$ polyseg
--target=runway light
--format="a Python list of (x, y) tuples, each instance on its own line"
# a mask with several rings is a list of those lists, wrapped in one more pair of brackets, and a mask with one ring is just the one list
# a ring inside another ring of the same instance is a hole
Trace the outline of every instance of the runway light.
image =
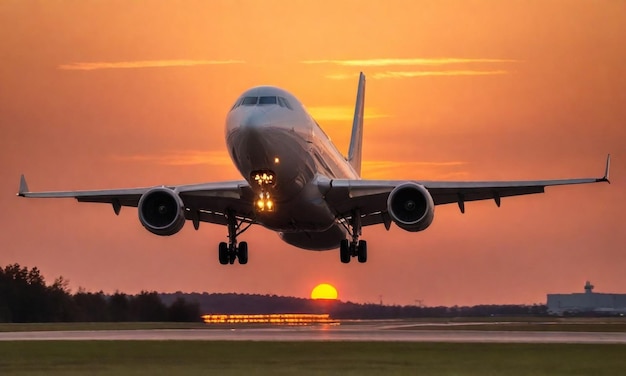
[(208, 314), (201, 317), (206, 324), (261, 324), (284, 325), (300, 325), (323, 324), (337, 325), (339, 322), (331, 318), (329, 314)]

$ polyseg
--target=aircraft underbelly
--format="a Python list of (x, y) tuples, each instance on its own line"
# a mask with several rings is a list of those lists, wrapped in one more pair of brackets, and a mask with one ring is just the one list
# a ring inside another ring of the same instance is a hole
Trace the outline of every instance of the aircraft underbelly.
[(303, 231), (320, 232), (325, 231), (335, 224), (335, 216), (322, 196), (315, 181), (310, 181), (296, 196), (289, 200), (280, 201), (276, 201), (274, 211), (257, 213), (256, 221), (271, 230), (283, 232), (299, 232)]
[(335, 249), (339, 246), (340, 241), (346, 237), (346, 232), (344, 228), (337, 224), (335, 224), (326, 230), (321, 232), (309, 232), (309, 231), (293, 233), (288, 233), (280, 232), (279, 235), (283, 241), (287, 243), (303, 249), (321, 251)]

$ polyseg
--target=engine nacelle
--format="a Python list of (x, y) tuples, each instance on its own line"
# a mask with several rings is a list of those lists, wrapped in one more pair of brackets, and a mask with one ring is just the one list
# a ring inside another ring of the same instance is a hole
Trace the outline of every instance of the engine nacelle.
[(432, 223), (434, 216), (434, 203), (432, 197), (428, 191), (421, 185), (413, 183), (406, 183), (395, 187), (389, 195), (387, 202), (388, 212), (395, 224), (406, 231), (415, 232), (421, 231), (425, 229)]
[(179, 195), (174, 191), (165, 187), (159, 187), (151, 189), (142, 195), (138, 204), (138, 212), (140, 221), (147, 230), (154, 234), (162, 236), (169, 236), (175, 234), (181, 230), (185, 222), (184, 205)]

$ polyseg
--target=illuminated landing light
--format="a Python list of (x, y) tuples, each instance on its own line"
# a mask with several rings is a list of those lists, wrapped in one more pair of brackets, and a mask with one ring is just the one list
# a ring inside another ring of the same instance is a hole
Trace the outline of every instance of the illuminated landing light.
[(264, 170), (262, 171), (257, 171), (252, 173), (251, 176), (255, 182), (261, 186), (270, 185), (274, 185), (275, 173), (269, 170)]
[(281, 163), (280, 162), (280, 159), (277, 157), (274, 158), (274, 163), (277, 164)]
[(270, 196), (269, 192), (264, 192), (260, 193), (259, 198), (256, 202), (256, 206), (258, 211), (261, 212), (273, 212), (274, 210), (274, 205), (273, 201)]

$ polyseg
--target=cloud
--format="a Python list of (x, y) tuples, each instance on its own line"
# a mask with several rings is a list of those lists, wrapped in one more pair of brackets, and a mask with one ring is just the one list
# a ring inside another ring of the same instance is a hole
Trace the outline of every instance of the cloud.
[(87, 70), (110, 69), (121, 69), (144, 68), (178, 67), (183, 67), (207, 65), (241, 64), (245, 61), (233, 60), (182, 60), (143, 60), (133, 61), (111, 62), (78, 62), (59, 65), (57, 69), (66, 70)]
[(330, 64), (344, 66), (376, 67), (395, 66), (435, 66), (455, 64), (486, 63), (510, 63), (519, 62), (519, 60), (509, 59), (474, 58), (473, 58), (381, 58), (375, 59), (334, 60), (330, 59), (324, 60), (311, 60), (301, 61), (305, 64)]
[[(354, 107), (346, 106), (317, 106), (311, 107), (307, 106), (307, 109), (313, 118), (319, 121), (329, 121), (348, 120), (352, 120), (354, 115)], [(389, 117), (390, 116), (379, 112), (374, 108), (366, 106), (364, 114), (364, 119), (373, 119)]]
[[(514, 63), (520, 60), (510, 59), (478, 58), (449, 58), (389, 58), (367, 59), (355, 59), (335, 60), (331, 59), (319, 60), (308, 60), (300, 62), (306, 64), (327, 64), (348, 67), (368, 67), (372, 68), (410, 66), (440, 67), (444, 66), (457, 65), (493, 64)], [(480, 69), (461, 69), (419, 70), (411, 70), (374, 72), (369, 74), (369, 78), (377, 79), (398, 78), (404, 78), (436, 76), (474, 76), (497, 75), (509, 74), (509, 71), (502, 69), (494, 69), (490, 70)], [(336, 80), (353, 79), (359, 74), (351, 73), (338, 73), (326, 75), (327, 78)]]
[(363, 172), (362, 176), (372, 179), (393, 179), (404, 178), (433, 180), (431, 179), (446, 180), (465, 177), (468, 173), (460, 169), (468, 164), (463, 161), (449, 161), (445, 162), (429, 161), (418, 161), (402, 162), (385, 160), (371, 161), (363, 160)]
[[(438, 71), (388, 71), (375, 73), (368, 75), (368, 78), (376, 79), (399, 78), (428, 77), (429, 76), (474, 76), (497, 75), (509, 74), (511, 72), (504, 70), (442, 70)], [(326, 76), (327, 78), (336, 80), (353, 79), (359, 76), (357, 74), (331, 74)]]
[(223, 151), (186, 150), (184, 151), (171, 151), (160, 154), (145, 154), (121, 156), (113, 156), (114, 159), (127, 162), (149, 163), (168, 166), (184, 166), (203, 165), (226, 166), (232, 166), (232, 162), (227, 152)]
[(363, 166), (373, 169), (382, 169), (400, 167), (451, 167), (467, 165), (467, 162), (461, 161), (435, 162), (437, 161), (422, 161), (402, 162), (394, 161), (380, 160), (378, 161), (363, 161)]

